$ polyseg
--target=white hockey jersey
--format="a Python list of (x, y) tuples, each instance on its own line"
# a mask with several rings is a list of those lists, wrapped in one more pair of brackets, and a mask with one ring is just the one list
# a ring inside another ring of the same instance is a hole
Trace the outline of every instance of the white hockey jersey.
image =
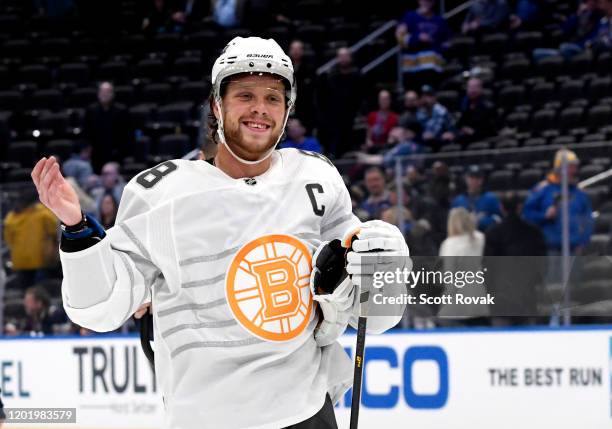
[[(235, 180), (205, 161), (172, 160), (136, 176), (125, 188), (116, 224), (101, 242), (77, 253), (60, 252), (65, 277), (62, 289), (65, 309), (74, 322), (97, 331), (116, 330), (141, 304), (151, 299), (154, 312), (154, 341), (156, 374), (166, 403), (165, 428), (184, 429), (280, 428), (308, 419), (322, 407), (327, 392), (335, 403), (352, 383), (352, 362), (338, 343), (320, 349), (312, 336), (319, 317), (308, 288), (312, 254), (322, 241), (337, 238), (360, 221), (352, 214), (351, 200), (342, 179), (333, 165), (318, 155), (289, 148), (274, 152), (270, 169), (259, 177)], [(378, 332), (391, 328), (399, 319), (374, 318), (369, 325)]]

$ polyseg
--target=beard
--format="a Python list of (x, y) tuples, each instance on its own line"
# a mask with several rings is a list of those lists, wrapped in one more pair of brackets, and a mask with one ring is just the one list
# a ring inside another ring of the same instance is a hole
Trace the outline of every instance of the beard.
[(224, 115), (224, 131), (226, 143), (233, 152), (239, 157), (248, 161), (257, 161), (272, 148), (275, 146), (282, 132), (279, 128), (277, 131), (277, 124), (274, 120), (268, 119), (271, 124), (270, 132), (265, 135), (258, 136), (247, 132), (241, 127), (242, 122), (250, 118), (240, 118), (236, 121), (229, 121), (226, 115)]

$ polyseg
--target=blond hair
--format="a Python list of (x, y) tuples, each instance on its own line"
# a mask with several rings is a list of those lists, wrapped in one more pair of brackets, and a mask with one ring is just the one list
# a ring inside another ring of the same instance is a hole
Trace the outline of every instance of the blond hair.
[[(398, 225), (398, 218), (397, 214), (398, 214), (397, 206), (393, 206), (382, 212), (381, 216), (381, 220), (394, 225)], [(413, 221), (413, 217), (411, 212), (407, 207), (402, 207), (403, 221)]]
[(449, 237), (454, 236), (458, 236), (466, 234), (473, 236), (476, 229), (476, 223), (472, 214), (462, 207), (450, 209), (447, 224), (447, 234)]

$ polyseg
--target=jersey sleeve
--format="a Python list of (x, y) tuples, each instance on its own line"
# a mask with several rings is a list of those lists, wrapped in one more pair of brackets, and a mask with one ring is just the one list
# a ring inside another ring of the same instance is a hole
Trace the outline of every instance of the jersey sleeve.
[(332, 186), (335, 196), (331, 208), (324, 213), (321, 225), (321, 236), (323, 241), (330, 241), (334, 239), (342, 239), (344, 234), (352, 228), (356, 228), (361, 222), (352, 212), (352, 202), (348, 191), (339, 173), (334, 169), (332, 180)]
[(148, 248), (151, 207), (138, 191), (136, 183), (131, 182), (124, 190), (115, 226), (109, 229), (106, 236), (99, 242), (88, 248), (75, 252), (59, 251), (64, 275), (62, 286), (63, 303), (67, 314), (73, 322), (90, 329), (101, 332), (114, 330), (121, 326), (150, 295), (150, 287), (161, 272), (153, 262)]

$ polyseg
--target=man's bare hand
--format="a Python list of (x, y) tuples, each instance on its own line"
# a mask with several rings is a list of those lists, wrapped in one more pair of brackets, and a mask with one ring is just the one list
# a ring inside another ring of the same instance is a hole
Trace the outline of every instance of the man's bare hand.
[(76, 225), (81, 221), (82, 217), (80, 204), (76, 193), (72, 187), (65, 179), (61, 173), (59, 165), (54, 157), (40, 159), (32, 171), (31, 176), (38, 192), (40, 201), (48, 208), (66, 225)]

